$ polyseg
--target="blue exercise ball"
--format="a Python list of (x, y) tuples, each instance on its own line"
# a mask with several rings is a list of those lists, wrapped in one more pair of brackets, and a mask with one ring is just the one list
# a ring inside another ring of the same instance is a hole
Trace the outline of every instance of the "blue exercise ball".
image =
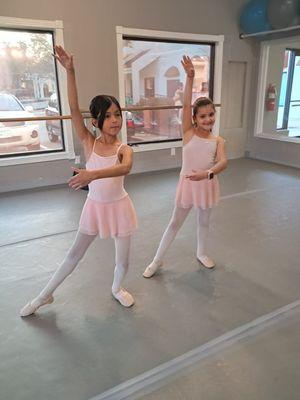
[(240, 25), (242, 29), (245, 33), (253, 33), (266, 31), (271, 29), (270, 25), (267, 18), (267, 0), (252, 0), (246, 4), (241, 13), (240, 18)]
[(299, 20), (300, 8), (300, 0), (269, 0), (267, 8), (267, 15), (270, 23), (273, 29), (281, 29), (292, 26), (297, 25)]

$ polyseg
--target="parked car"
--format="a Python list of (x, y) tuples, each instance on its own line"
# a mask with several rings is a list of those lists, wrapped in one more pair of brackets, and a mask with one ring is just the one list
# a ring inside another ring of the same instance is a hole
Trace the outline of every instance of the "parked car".
[[(62, 134), (62, 130), (61, 121), (59, 120), (46, 120), (46, 127), (48, 134), (49, 140), (52, 142), (56, 142), (61, 138)], [(54, 93), (50, 96), (50, 99), (48, 105), (48, 106), (45, 110), (45, 115), (48, 116), (58, 116), (59, 114), (59, 109), (57, 95), (58, 94)]]
[[(38, 128), (40, 127), (35, 122), (27, 121), (22, 122), (6, 122), (0, 123), (0, 151), (21, 146), (25, 146), (29, 151), (40, 150), (40, 138)], [(0, 119), (9, 118), (31, 118), (32, 116), (31, 112), (29, 112), (29, 107), (26, 109), (20, 101), (12, 94), (0, 93)]]
[(134, 113), (127, 111), (126, 112), (126, 121), (127, 129), (131, 130), (135, 130), (136, 128), (140, 128), (144, 127), (144, 121), (136, 116)]

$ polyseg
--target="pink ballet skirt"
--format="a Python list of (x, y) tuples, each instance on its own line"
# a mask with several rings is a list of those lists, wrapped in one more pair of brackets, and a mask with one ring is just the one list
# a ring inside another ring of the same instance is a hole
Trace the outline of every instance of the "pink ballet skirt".
[(129, 196), (127, 194), (126, 196), (117, 201), (105, 203), (100, 202), (87, 198), (83, 208), (79, 224), (79, 231), (88, 235), (98, 235), (102, 238), (115, 237), (122, 237), (131, 235), (137, 228), (137, 219), (133, 205)]
[(211, 180), (206, 179), (198, 181), (192, 181), (183, 175), (180, 176), (177, 188), (175, 202), (176, 206), (183, 208), (188, 208), (192, 207), (205, 209), (210, 208), (218, 204), (220, 195), (219, 184), (217, 177), (215, 177)]

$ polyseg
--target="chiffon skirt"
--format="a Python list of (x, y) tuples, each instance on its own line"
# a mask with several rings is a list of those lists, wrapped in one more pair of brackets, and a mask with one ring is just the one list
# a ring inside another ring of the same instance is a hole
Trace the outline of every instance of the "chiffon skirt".
[(184, 208), (188, 208), (192, 207), (205, 209), (210, 208), (218, 204), (220, 195), (219, 184), (218, 179), (216, 176), (211, 180), (205, 179), (198, 181), (192, 181), (183, 175), (180, 176), (177, 188), (175, 202), (176, 206)]
[(83, 208), (79, 224), (79, 231), (85, 234), (92, 235), (99, 235), (101, 238), (129, 236), (137, 229), (137, 219), (133, 204), (129, 196), (127, 194), (126, 196), (116, 201), (105, 203), (98, 202), (87, 198)]

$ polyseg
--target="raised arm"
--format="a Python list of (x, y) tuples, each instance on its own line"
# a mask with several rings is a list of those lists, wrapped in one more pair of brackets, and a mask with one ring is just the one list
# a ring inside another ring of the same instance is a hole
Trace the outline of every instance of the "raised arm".
[(127, 145), (123, 145), (119, 152), (120, 158), (120, 163), (110, 167), (97, 170), (75, 169), (73, 170), (78, 174), (69, 179), (69, 186), (76, 190), (77, 190), (87, 185), (92, 181), (98, 179), (127, 175), (130, 171), (132, 167), (133, 157), (133, 152), (131, 147)]
[(193, 83), (195, 72), (193, 64), (191, 60), (188, 56), (184, 56), (181, 62), (184, 69), (186, 73), (186, 80), (184, 89), (183, 104), (182, 125), (183, 135), (192, 128), (192, 109), (191, 105), (192, 99), (192, 93)]
[(73, 56), (67, 53), (62, 46), (55, 46), (55, 52), (54, 56), (66, 71), (67, 75), (68, 100), (71, 113), (72, 121), (73, 125), (78, 136), (83, 145), (87, 140), (94, 139), (89, 131), (85, 126), (83, 118), (79, 108), (77, 89), (76, 85), (75, 72), (73, 60)]

